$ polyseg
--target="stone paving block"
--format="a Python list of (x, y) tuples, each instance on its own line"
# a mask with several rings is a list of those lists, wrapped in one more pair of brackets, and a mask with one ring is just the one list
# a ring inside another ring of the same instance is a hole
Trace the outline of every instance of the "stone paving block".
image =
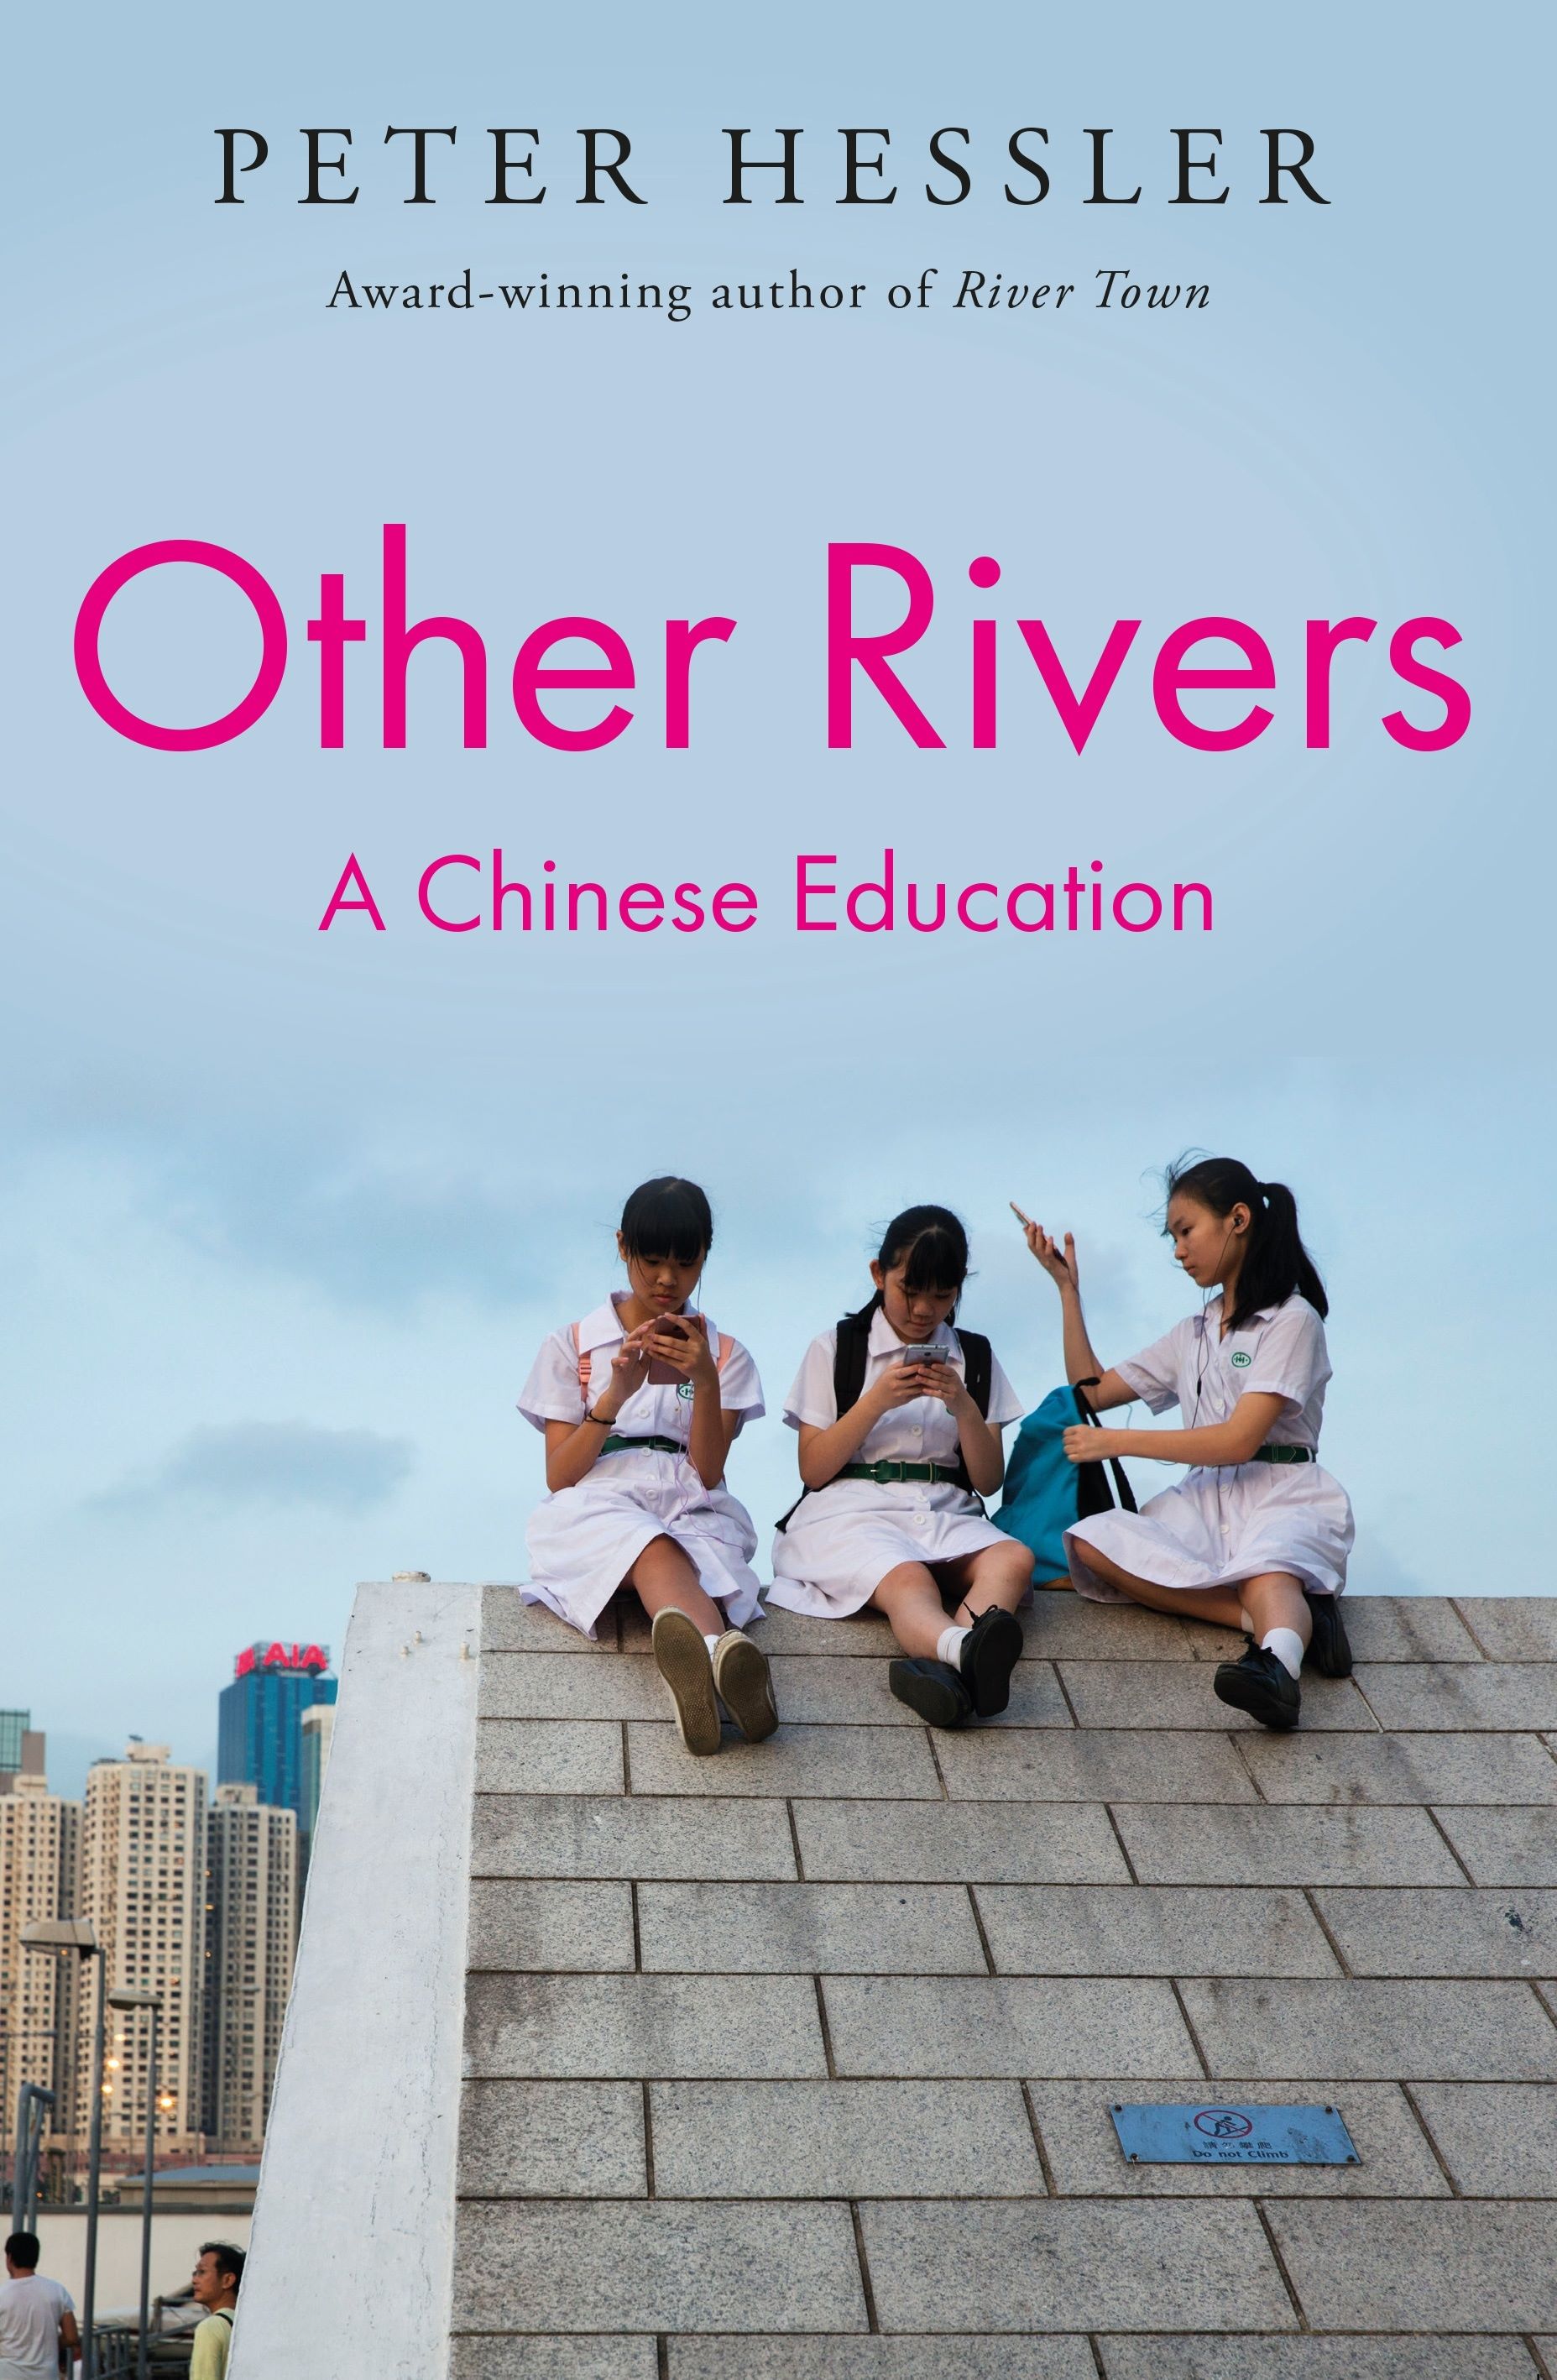
[(1185, 1621), (1189, 1635), (1192, 1657), (1199, 1661), (1214, 1664), (1225, 1659), (1239, 1658), (1246, 1647), (1243, 1632), (1227, 1630), (1202, 1622)]
[(618, 1797), (477, 1795), (475, 1799), (472, 1837), (473, 1873), (477, 1876), (679, 1878), (793, 1878), (795, 1870), (792, 1844), (783, 1807), (750, 1802), (721, 1807), (711, 1802), (691, 1814), (682, 1803)]
[(819, 2082), (658, 2082), (651, 2090), (657, 2195), (663, 2197), (799, 2199), (947, 2195), (1004, 2198), (1045, 2194), (1043, 2172), (1020, 2086), (1016, 2082), (833, 2081)]
[(688, 1754), (674, 1726), (634, 1724), (629, 1727), (629, 1757), (633, 1796), (762, 1797), (855, 1795), (890, 1800), (942, 1800), (941, 1786), (924, 1730), (839, 1725), (783, 1727), (762, 1744), (748, 1744), (727, 1730), (722, 1753), (710, 1759)]
[(1098, 2338), (1104, 2380), (1536, 2380), (1535, 2369), (1520, 2339), (1506, 2337), (1439, 2340), (1415, 2336), (1370, 2338), (1301, 2337), (1284, 2339), (1204, 2337)]
[(464, 2085), (459, 2142), (459, 2192), (462, 2196), (640, 2197), (646, 2193), (643, 2093), (639, 2082), (469, 2081)]
[(1169, 1985), (1152, 1980), (1091, 1981), (985, 1976), (949, 1983), (914, 1978), (827, 1977), (822, 1984), (834, 2062), (841, 2075), (1034, 2076), (1079, 2077), (1105, 2070), (1144, 2074), (1193, 2070), (1199, 2063)]
[(1557, 1597), (1454, 1597), (1454, 1607), (1491, 1662), (1557, 1661)]
[[(912, 1711), (891, 1696), (887, 1680), (888, 1663), (808, 1658), (775, 1657), (772, 1662), (775, 1694), (783, 1724), (839, 1723), (918, 1727), (923, 1725)], [(1023, 1659), (1012, 1679), (1010, 1706), (998, 1724), (1069, 1728), (1074, 1725), (1051, 1663)]]
[(621, 1726), (616, 1722), (589, 1720), (545, 1721), (483, 1719), (477, 1729), (476, 1789), (483, 1791), (606, 1793), (622, 1791), (622, 1752)]
[(647, 1655), (625, 1655), (600, 1662), (560, 1661), (548, 1653), (495, 1653), (483, 1656), (478, 1693), (479, 1712), (483, 1719), (610, 1720), (674, 1717), (669, 1691)]
[[(1056, 2192), (1063, 2196), (1193, 2197), (1447, 2197), (1451, 2192), (1399, 2084), (1306, 2080), (1298, 2092), (1274, 2092), (1268, 2082), (1220, 2077), (1213, 2085), (1191, 2070), (1174, 2078), (1076, 2082), (1033, 2081), (1031, 2094)], [(1339, 2107), (1362, 2163), (1336, 2167), (1132, 2165), (1120, 2150), (1110, 2110), (1113, 2102), (1177, 2104), (1201, 2100), (1209, 2095), (1235, 2104), (1269, 2104), (1286, 2096)]]
[(1096, 2380), (1096, 2367), (1085, 2338), (889, 2338), (878, 2335), (866, 2338), (761, 2339), (672, 2338), (669, 2344), (669, 2380)]
[[(1062, 1660), (1058, 1667), (1079, 1726), (1084, 1729), (1169, 1729), (1220, 1732), (1258, 1729), (1257, 1721), (1217, 1700), (1212, 1689), (1212, 1675), (1199, 1662), (1093, 1661)], [(1378, 1722), (1351, 1682), (1304, 1677), (1302, 1719), (1305, 1729), (1377, 1732)]]
[(1462, 2194), (1473, 2198), (1557, 2199), (1557, 2087), (1523, 2084), (1467, 2084), (1420, 2082), (1412, 2089), (1418, 2108)]
[(598, 1639), (592, 1640), (567, 1624), (543, 1606), (524, 1604), (515, 1586), (489, 1585), (482, 1589), (481, 1627), (481, 1657), (484, 1661), (496, 1653), (527, 1651), (597, 1655), (616, 1652), (616, 1628), (611, 1606), (600, 1616)]
[(1268, 2218), (1299, 2301), (1313, 2330), (1394, 2332), (1409, 2327), (1429, 2333), (1538, 2330), (1557, 2322), (1557, 2206), (1463, 2201), (1431, 2203), (1351, 2202), (1342, 2222), (1332, 2210), (1311, 2202), (1273, 2202)]
[(1226, 1735), (1112, 1730), (1044, 1731), (986, 1728), (937, 1736), (936, 1751), (948, 1792), (955, 1798), (1044, 1802), (1253, 1803), (1259, 1798), (1237, 1751)]
[(1142, 1608), (1094, 1603), (1071, 1592), (1036, 1594), (1032, 1608), (1019, 1613), (1029, 1653), (1050, 1660), (1059, 1658), (1153, 1661), (1193, 1658), (1192, 1631), (1186, 1621)]
[(1422, 1885), (1463, 1883), (1463, 1874), (1426, 1811), (1413, 1808), (1303, 1807), (1215, 1808), (1119, 1803), (1114, 1814), (1137, 1876), (1141, 1882), (1265, 1886), (1339, 1884)]
[(632, 1974), (592, 1976), (473, 1975), (467, 1980), (466, 2072), (478, 2077), (566, 2078), (750, 2076), (814, 2078), (826, 2074), (827, 2066), (814, 1986), (806, 1978), (773, 1977), (756, 1994), (749, 1982), (740, 1977)]
[(1408, 1891), (1333, 1888), (1316, 1894), (1317, 1904), (1353, 1973), (1363, 1976), (1557, 1976), (1557, 1891), (1524, 1888), (1482, 1890), (1465, 1887)]
[(453, 2340), (449, 2380), (658, 2380), (657, 2340), (651, 2336), (580, 2338), (456, 2336)]
[(1302, 1893), (1289, 1888), (1249, 1890), (1210, 1888), (1189, 1896), (1178, 1887), (1051, 1886), (1042, 1888), (979, 1886), (975, 1894), (997, 1973), (1096, 1976), (1227, 1974), (1334, 1976), (1342, 1973)]
[(899, 1807), (889, 1803), (800, 1802), (792, 1815), (807, 1880), (858, 1880), (1037, 1882), (1129, 1882), (1129, 1870), (1104, 1809), (1079, 1804), (1008, 1808), (996, 1803), (923, 1803)]
[(778, 1655), (835, 1658), (851, 1657), (874, 1658), (885, 1662), (898, 1650), (886, 1616), (867, 1610), (836, 1621), (793, 1612), (767, 1604), (760, 1621), (754, 1623), (751, 1633), (770, 1658)]
[(454, 2300), (465, 2328), (513, 2332), (527, 2323), (537, 2334), (619, 2330), (862, 2333), (868, 2326), (853, 2232), (848, 2206), (829, 2204), (718, 2204), (654, 2200), (564, 2203), (470, 2202), (457, 2217)]
[(1177, 2326), (1281, 2331), (1298, 2326), (1277, 2267), (1252, 2206), (1189, 2202), (1048, 2202), (1005, 2204), (947, 2202), (866, 2203), (859, 2211), (880, 2325), (885, 2331), (960, 2332), (973, 2306), (986, 2332)]
[(1188, 1981), (1181, 1988), (1185, 2009), (1213, 2074), (1260, 2075), (1286, 2080), (1313, 2076), (1392, 2079), (1537, 2080), (1557, 2077), (1557, 2029), (1529, 1985), (1515, 1982), (1310, 1980)]
[(1551, 1806), (1494, 1809), (1454, 1808), (1438, 1807), (1435, 1814), (1475, 1883), (1486, 1886), (1527, 1886), (1557, 1885), (1557, 1809)]
[(960, 1885), (791, 1884), (644, 1884), (638, 1893), (642, 1966), (646, 1971), (764, 1973), (885, 1973), (985, 1974), (987, 1969), (967, 1890)]
[(1388, 1597), (1348, 1593), (1343, 1599), (1343, 1618), (1355, 1659), (1360, 1662), (1427, 1662), (1479, 1660), (1485, 1657), (1449, 1599), (1437, 1597)]
[(1295, 1733), (1279, 1737), (1263, 1731), (1244, 1740), (1239, 1748), (1264, 1798), (1274, 1803), (1342, 1803), (1381, 1804), (1557, 1803), (1557, 1765), (1538, 1735), (1424, 1733), (1337, 1738)]
[(471, 1888), (468, 1967), (513, 1972), (597, 1972), (633, 1969), (634, 1965), (631, 1887), (627, 1882), (525, 1882), (491, 1878), (476, 1880)]
[(1382, 1727), (1395, 1730), (1515, 1730), (1557, 1728), (1557, 1660), (1538, 1663), (1409, 1665), (1359, 1664), (1354, 1677)]

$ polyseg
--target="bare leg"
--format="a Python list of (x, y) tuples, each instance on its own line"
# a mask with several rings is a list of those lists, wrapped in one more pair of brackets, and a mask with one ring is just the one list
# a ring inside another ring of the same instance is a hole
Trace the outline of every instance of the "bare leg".
[(1299, 1582), (1288, 1573), (1266, 1573), (1231, 1586), (1199, 1590), (1174, 1590), (1127, 1572), (1094, 1547), (1078, 1541), (1075, 1549), (1086, 1569), (1147, 1608), (1181, 1616), (1196, 1617), (1234, 1630), (1248, 1627), (1257, 1642), (1273, 1626), (1292, 1628), (1306, 1647), (1311, 1636), (1311, 1616)]
[(705, 1636), (724, 1634), (728, 1624), (724, 1615), (700, 1585), (694, 1566), (684, 1551), (669, 1536), (656, 1536), (635, 1560), (622, 1584), (633, 1585), (651, 1620), (660, 1609), (676, 1609), (686, 1614)]
[(935, 1572), (960, 1588), (961, 1596), (952, 1618), (959, 1624), (967, 1624), (992, 1605), (1014, 1613), (1031, 1585), (1032, 1564), (1030, 1549), (1014, 1539), (1006, 1544), (986, 1546), (974, 1553), (936, 1564)]
[(895, 1566), (878, 1584), (869, 1601), (887, 1614), (900, 1648), (911, 1657), (935, 1658), (939, 1637), (948, 1623), (940, 1589), (929, 1569), (921, 1562), (907, 1562)]

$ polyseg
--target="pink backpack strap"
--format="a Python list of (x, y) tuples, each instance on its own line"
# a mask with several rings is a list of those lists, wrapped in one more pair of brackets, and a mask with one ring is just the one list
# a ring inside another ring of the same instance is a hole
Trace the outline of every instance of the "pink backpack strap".
[(581, 1324), (576, 1321), (570, 1327), (577, 1366), (580, 1390), (586, 1409), (589, 1402), (589, 1384), (591, 1370), (591, 1352), (580, 1349)]

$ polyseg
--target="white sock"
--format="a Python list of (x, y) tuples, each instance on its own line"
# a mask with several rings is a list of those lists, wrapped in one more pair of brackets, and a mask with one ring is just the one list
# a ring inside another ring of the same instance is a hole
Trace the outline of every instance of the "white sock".
[(971, 1631), (966, 1627), (948, 1624), (937, 1640), (936, 1658), (955, 1670), (959, 1667), (959, 1659), (961, 1645)]
[(1299, 1677), (1304, 1648), (1301, 1638), (1296, 1631), (1289, 1628), (1276, 1627), (1268, 1631), (1262, 1639), (1261, 1649), (1272, 1651), (1295, 1682)]
[(705, 1634), (704, 1641), (711, 1657), (718, 1645), (721, 1640), (718, 1634)]

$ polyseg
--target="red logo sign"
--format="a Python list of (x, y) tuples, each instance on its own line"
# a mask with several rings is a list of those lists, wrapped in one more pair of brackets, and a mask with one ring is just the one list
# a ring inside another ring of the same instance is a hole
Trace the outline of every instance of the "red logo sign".
[(241, 1677), (256, 1670), (318, 1672), (328, 1670), (329, 1650), (316, 1644), (284, 1643), (276, 1641), (269, 1644), (256, 1643), (243, 1649), (235, 1658), (235, 1676)]

